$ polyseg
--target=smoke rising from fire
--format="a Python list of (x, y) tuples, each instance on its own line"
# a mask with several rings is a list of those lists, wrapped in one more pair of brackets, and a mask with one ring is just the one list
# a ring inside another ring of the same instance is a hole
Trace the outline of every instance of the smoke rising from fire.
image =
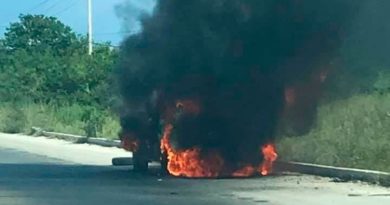
[(228, 164), (223, 166), (238, 168), (246, 164), (257, 164), (263, 160), (259, 151), (259, 147), (273, 141), (277, 125), (283, 117), (298, 116), (297, 119), (308, 124), (312, 121), (321, 87), (330, 71), (356, 6), (353, 0), (187, 0), (161, 0), (157, 2), (153, 15), (142, 18), (142, 32), (127, 38), (122, 45), (118, 74), (125, 106), (122, 124), (123, 132), (130, 132), (137, 137), (146, 141), (159, 143), (162, 128), (161, 124), (172, 124), (173, 128), (171, 138), (173, 146), (177, 149), (201, 148), (204, 157), (211, 152), (218, 152)]

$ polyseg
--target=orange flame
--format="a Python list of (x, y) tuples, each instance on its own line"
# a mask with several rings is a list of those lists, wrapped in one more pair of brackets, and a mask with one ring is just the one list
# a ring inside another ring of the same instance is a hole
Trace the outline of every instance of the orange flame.
[[(160, 146), (162, 153), (167, 155), (168, 162), (167, 167), (169, 173), (174, 176), (193, 177), (208, 177), (208, 178), (221, 176), (224, 166), (224, 161), (218, 152), (214, 152), (202, 153), (201, 149), (197, 147), (183, 150), (175, 150), (170, 143), (170, 137), (172, 132), (173, 126), (169, 124), (165, 126)], [(238, 177), (244, 177), (253, 176), (256, 172), (258, 170), (260, 174), (264, 176), (269, 174), (272, 170), (272, 163), (276, 160), (277, 156), (274, 145), (268, 144), (261, 148), (264, 158), (263, 163), (257, 167), (258, 166), (246, 165), (230, 174), (231, 176)]]
[[(265, 176), (272, 172), (272, 170), (273, 162), (277, 159), (277, 155), (275, 147), (273, 144), (267, 144), (261, 148), (264, 158), (263, 162), (257, 169), (260, 174), (264, 176)], [(255, 174), (256, 170), (255, 166), (249, 165), (247, 165), (238, 170), (234, 172), (233, 172), (232, 176), (237, 177), (244, 177), (251, 176)]]
[(235, 171), (235, 172), (232, 173), (232, 176), (235, 177), (246, 177), (254, 175), (256, 171), (256, 168), (255, 167), (251, 165), (247, 165), (240, 169)]
[(162, 152), (166, 154), (168, 161), (167, 168), (170, 174), (174, 176), (195, 177), (218, 177), (222, 167), (223, 167), (223, 159), (216, 153), (211, 153), (211, 152), (204, 156), (201, 156), (201, 149), (196, 147), (184, 150), (175, 150), (172, 146), (169, 141), (170, 136), (173, 128), (169, 123), (165, 128), (163, 136), (161, 140), (161, 148)]
[(272, 166), (274, 161), (276, 160), (278, 155), (277, 155), (275, 146), (272, 144), (268, 144), (262, 147), (262, 152), (264, 157), (264, 161), (263, 162), (260, 170), (260, 174), (264, 176), (269, 174), (272, 170)]

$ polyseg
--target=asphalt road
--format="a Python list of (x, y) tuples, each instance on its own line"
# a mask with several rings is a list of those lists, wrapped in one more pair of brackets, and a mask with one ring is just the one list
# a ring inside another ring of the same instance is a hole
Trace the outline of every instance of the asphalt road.
[[(219, 204), (224, 205), (259, 204), (302, 205), (349, 204), (358, 205), (363, 204), (390, 205), (390, 189), (358, 183), (333, 183), (327, 178), (294, 174), (278, 174), (273, 176), (245, 179), (221, 179), (215, 180), (195, 179), (183, 179), (166, 176), (159, 176), (156, 169), (152, 169), (150, 173), (142, 175), (132, 172), (130, 167), (115, 167), (103, 165), (94, 165), (81, 161), (71, 161), (62, 159), (56, 155), (56, 159), (46, 154), (32, 153), (27, 147), (35, 143), (30, 142), (23, 146), (22, 142), (11, 144), (12, 136), (0, 137), (0, 186), (0, 204), (9, 205), (51, 205), (86, 204), (101, 205), (111, 204), (115, 205), (126, 204), (167, 204), (171, 205), (182, 204)], [(85, 147), (86, 152), (98, 152), (96, 148)], [(63, 142), (50, 141), (46, 144), (54, 145)], [(62, 152), (61, 148), (56, 148), (57, 152)], [(40, 150), (35, 147), (30, 150)], [(75, 158), (83, 158), (82, 155)], [(6, 139), (7, 143), (2, 142)]]

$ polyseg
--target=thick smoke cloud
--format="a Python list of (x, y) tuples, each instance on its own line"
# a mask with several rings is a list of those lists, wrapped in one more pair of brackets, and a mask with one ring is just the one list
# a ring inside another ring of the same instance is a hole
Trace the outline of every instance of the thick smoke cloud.
[(386, 86), (384, 78), (381, 84), (381, 74), (390, 75), (390, 60), (389, 56), (390, 48), (390, 25), (388, 21), (390, 14), (388, 11), (390, 7), (390, 1), (384, 0), (372, 0), (370, 1), (361, 1), (359, 11), (352, 22), (349, 23), (349, 31), (347, 36), (344, 41), (340, 51), (343, 61), (344, 66), (338, 70), (328, 79), (327, 98), (345, 98), (353, 95), (387, 89), (389, 90), (390, 86)]
[(122, 122), (123, 132), (130, 132), (139, 138), (157, 143), (161, 129), (160, 124), (169, 123), (174, 125), (173, 137), (176, 148), (201, 147), (203, 151), (218, 150), (224, 158), (231, 162), (253, 163), (259, 161), (259, 146), (272, 141), (278, 123), (283, 116), (309, 116), (297, 118), (310, 124), (313, 117), (317, 98), (327, 74), (331, 70), (339, 48), (356, 7), (354, 0), (172, 0), (159, 0), (153, 15), (146, 17), (142, 20), (143, 31), (126, 39), (121, 47), (121, 58), (118, 68), (119, 79), (125, 104), (124, 115)]

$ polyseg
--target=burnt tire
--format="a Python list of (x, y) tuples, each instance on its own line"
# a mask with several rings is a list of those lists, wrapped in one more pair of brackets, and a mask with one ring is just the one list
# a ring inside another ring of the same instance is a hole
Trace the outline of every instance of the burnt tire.
[(113, 158), (112, 161), (112, 165), (115, 166), (126, 166), (133, 165), (133, 159), (130, 157), (115, 157), (117, 158)]

